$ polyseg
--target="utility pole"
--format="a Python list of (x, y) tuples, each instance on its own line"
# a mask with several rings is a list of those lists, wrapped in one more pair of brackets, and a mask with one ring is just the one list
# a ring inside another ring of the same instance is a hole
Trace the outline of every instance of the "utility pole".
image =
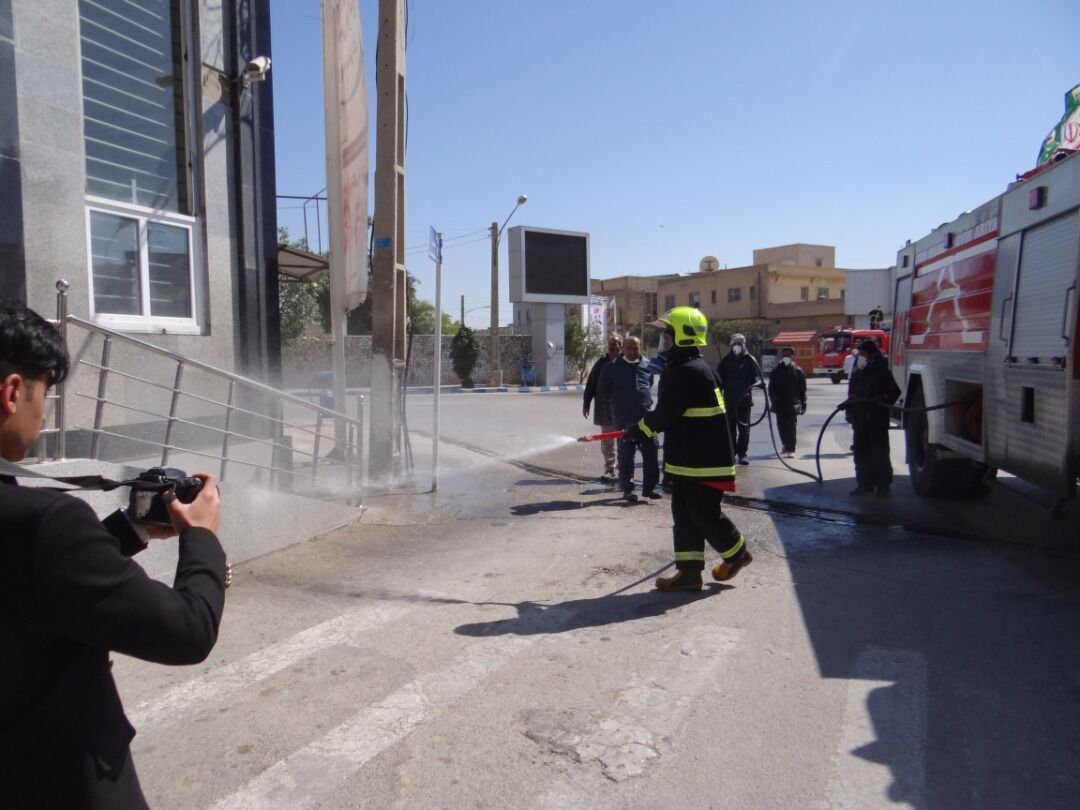
[(406, 314), (404, 120), (405, 86), (404, 0), (379, 0), (378, 62), (376, 67), (377, 109), (374, 238), (372, 273), (372, 294), (378, 304), (373, 308), (371, 381), (370, 468), (375, 475), (397, 473), (400, 460), (400, 379), (404, 368)]
[(491, 380), (492, 385), (501, 386), (502, 378), (499, 351), (498, 319), (499, 297), (499, 274), (498, 267), (499, 235), (499, 227), (497, 222), (491, 222), (491, 271), (490, 340), (489, 361)]
[(460, 300), (460, 323), (463, 327), (465, 324), (465, 306), (464, 295), (461, 295)]

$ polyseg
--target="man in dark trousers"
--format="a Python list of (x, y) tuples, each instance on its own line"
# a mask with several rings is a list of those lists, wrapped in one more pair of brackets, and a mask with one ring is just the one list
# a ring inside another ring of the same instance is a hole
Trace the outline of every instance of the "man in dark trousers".
[(887, 360), (874, 340), (868, 339), (859, 344), (859, 352), (849, 385), (846, 419), (852, 425), (854, 460), (857, 486), (850, 495), (865, 495), (874, 492), (880, 497), (889, 497), (893, 475), (890, 454), (889, 431), (890, 423), (889, 406), (896, 402), (901, 392), (892, 375)]
[(717, 368), (732, 433), (735, 443), (735, 450), (739, 463), (744, 465), (749, 463), (747, 457), (750, 433), (749, 423), (752, 405), (752, 389), (755, 384), (762, 384), (760, 370), (754, 358), (746, 351), (746, 338), (740, 333), (734, 333), (730, 340), (730, 351), (722, 359)]
[[(592, 410), (594, 425), (600, 427), (600, 432), (611, 432), (618, 429), (614, 424), (614, 417), (609, 400), (598, 395), (597, 389), (601, 372), (606, 364), (620, 356), (622, 348), (622, 342), (618, 334), (612, 333), (607, 340), (608, 354), (596, 361), (588, 376), (583, 397), (583, 417), (589, 418), (591, 408), (595, 400), (595, 406)], [(599, 443), (604, 463), (604, 472), (599, 479), (602, 483), (611, 484), (615, 482), (615, 440), (605, 439)]]
[[(598, 388), (598, 397), (608, 399), (612, 405), (616, 429), (623, 429), (638, 422), (652, 405), (652, 384), (654, 373), (648, 360), (641, 356), (639, 338), (629, 335), (624, 342), (622, 356), (606, 364), (601, 373)], [(657, 490), (659, 479), (657, 442), (655, 438), (644, 438), (636, 442), (624, 437), (617, 442), (619, 482), (625, 499), (632, 502), (637, 500), (633, 484), (635, 451), (640, 450), (642, 458), (642, 495), (653, 500), (663, 497)]]
[(673, 478), (672, 510), (676, 574), (655, 580), (660, 591), (700, 591), (702, 586), (706, 542), (721, 555), (721, 562), (711, 569), (716, 581), (728, 581), (753, 560), (740, 531), (721, 510), (723, 493), (734, 489), (735, 469), (725, 405), (714, 373), (699, 352), (706, 343), (708, 320), (696, 307), (675, 307), (653, 325), (662, 328), (659, 351), (668, 362), (660, 378), (656, 410), (647, 413), (626, 432), (631, 439), (650, 438), (663, 431), (665, 438), (665, 472)]
[[(6, 555), (0, 574), (0, 759), (0, 806), (6, 808), (146, 808), (128, 747), (135, 732), (125, 716), (110, 670), (110, 651), (164, 664), (194, 664), (203, 661), (214, 646), (224, 604), (227, 560), (215, 534), (222, 514), (215, 477), (201, 474), (203, 489), (191, 504), (167, 503), (174, 529), (154, 529), (134, 524), (120, 511), (101, 521), (86, 502), (62, 492), (17, 485), (14, 475), (0, 475), (0, 530)], [(67, 375), (69, 355), (57, 329), (21, 303), (0, 301), (0, 454), (5, 462), (20, 462), (39, 436), (45, 412), (47, 390)], [(173, 587), (151, 579), (129, 556), (146, 547), (146, 539), (180, 533), (178, 562)]]
[(782, 454), (790, 459), (795, 456), (797, 416), (806, 411), (806, 381), (804, 372), (794, 361), (794, 349), (785, 346), (782, 350), (781, 362), (771, 372), (768, 385), (768, 395), (770, 399), (770, 407), (775, 415), (782, 446)]

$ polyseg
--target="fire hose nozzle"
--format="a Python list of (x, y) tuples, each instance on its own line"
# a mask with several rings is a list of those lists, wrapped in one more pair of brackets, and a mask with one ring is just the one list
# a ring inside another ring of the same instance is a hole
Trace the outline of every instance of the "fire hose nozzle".
[(581, 442), (589, 442), (621, 438), (624, 434), (624, 430), (617, 430), (604, 433), (595, 434), (578, 437), (576, 441)]

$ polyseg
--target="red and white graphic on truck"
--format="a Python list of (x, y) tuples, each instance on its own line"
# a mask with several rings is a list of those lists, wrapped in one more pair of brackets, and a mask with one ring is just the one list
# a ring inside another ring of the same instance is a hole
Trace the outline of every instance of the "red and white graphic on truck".
[(914, 350), (984, 351), (987, 346), (991, 310), (996, 251), (996, 239), (987, 238), (970, 247), (956, 249), (918, 266), (912, 286), (912, 302), (908, 335), (908, 348)]

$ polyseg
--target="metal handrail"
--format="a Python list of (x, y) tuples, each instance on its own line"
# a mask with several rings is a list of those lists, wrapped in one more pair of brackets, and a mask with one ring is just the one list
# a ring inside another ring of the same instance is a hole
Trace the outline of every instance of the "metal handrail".
[[(160, 448), (163, 467), (173, 452), (220, 459), (220, 477), (224, 480), (229, 463), (270, 472), (271, 485), (295, 479), (317, 481), (321, 469), (337, 468), (345, 472), (351, 485), (362, 475), (363, 395), (358, 398), (355, 418), (266, 384), (177, 353), (67, 313), (67, 282), (57, 282), (57, 325), (66, 341), (69, 326), (77, 326), (102, 339), (100, 363), (79, 358), (78, 364), (96, 370), (97, 394), (74, 391), (75, 396), (93, 402), (94, 422), (91, 432), (90, 458), (100, 457), (101, 439), (106, 436)], [(175, 364), (173, 384), (168, 386), (112, 366), (112, 351), (114, 342)], [(171, 393), (167, 414), (108, 398), (108, 381), (111, 375)], [(124, 434), (105, 422), (106, 407), (146, 416), (166, 426), (163, 441)], [(68, 429), (65, 406), (70, 381), (55, 388), (54, 425), (41, 432), (56, 437), (52, 443), (53, 459), (65, 457), (65, 439)], [(217, 436), (221, 442), (220, 454), (181, 446), (174, 439), (174, 426), (191, 426)], [(228, 384), (227, 403), (184, 389), (187, 369)], [(181, 401), (193, 400), (223, 410), (224, 428), (180, 416)], [(344, 425), (345, 444), (327, 456), (319, 457), (323, 425), (329, 419)], [(251, 436), (234, 428), (234, 417), (240, 415), (264, 420), (269, 436)], [(238, 387), (266, 399), (271, 413), (264, 413), (234, 404)], [(235, 446), (242, 443), (270, 454), (270, 463), (235, 457)], [(284, 413), (286, 404), (307, 414), (315, 423), (285, 419)], [(313, 438), (313, 449), (292, 448), (292, 436), (301, 433)], [(294, 469), (293, 453), (306, 458), (296, 466), (307, 470)], [(39, 446), (39, 459), (44, 461), (46, 450), (44, 440)]]

